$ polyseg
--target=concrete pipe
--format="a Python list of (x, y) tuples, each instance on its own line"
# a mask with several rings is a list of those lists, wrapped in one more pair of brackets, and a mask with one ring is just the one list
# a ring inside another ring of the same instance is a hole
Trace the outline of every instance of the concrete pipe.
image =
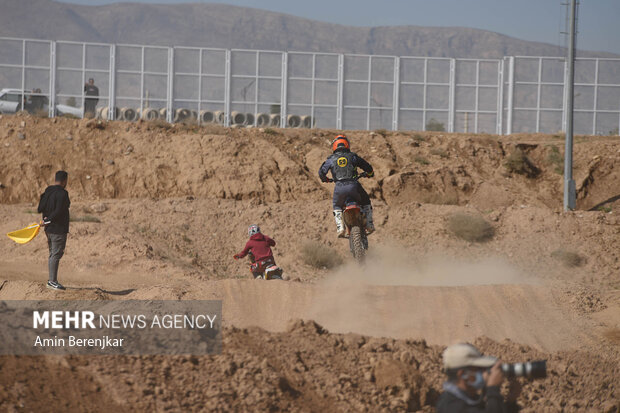
[[(109, 119), (109, 115), (111, 111), (109, 107), (105, 106), (107, 107), (103, 107), (101, 114), (102, 119), (107, 120)], [(119, 120), (120, 116), (120, 111), (118, 107), (115, 107), (114, 110), (114, 120)]]
[(226, 119), (225, 112), (223, 111), (215, 111), (214, 114), (214, 118), (215, 122), (221, 125), (225, 124), (225, 117)]
[(190, 118), (195, 121), (199, 120), (198, 119), (198, 112), (195, 110), (190, 110)]
[(270, 116), (269, 114), (270, 120), (269, 125), (273, 127), (280, 127), (281, 118), (280, 115), (276, 114), (271, 114)]
[(216, 121), (215, 115), (213, 111), (204, 110), (200, 110), (200, 122), (203, 123), (212, 123)]
[(265, 127), (270, 126), (270, 119), (269, 115), (264, 113), (261, 113), (257, 115), (257, 117), (256, 122), (258, 127)]
[(167, 109), (165, 108), (161, 108), (159, 111), (159, 117), (164, 120), (167, 120)]
[(294, 128), (298, 128), (301, 127), (301, 117), (297, 115), (288, 115), (287, 118), (287, 123), (288, 127)]
[(253, 128), (255, 121), (255, 115), (251, 113), (246, 113), (245, 116), (246, 118), (244, 124), (247, 126), (252, 126)]
[(102, 119), (102, 113), (103, 107), (97, 107), (96, 110), (96, 119)]
[(186, 120), (190, 118), (191, 116), (191, 111), (187, 109), (181, 108), (180, 109), (176, 109), (175, 112), (173, 121), (176, 122), (181, 122)]
[(245, 123), (246, 117), (244, 113), (233, 111), (231, 114), (231, 124), (235, 124), (242, 125)]
[(118, 120), (131, 121), (135, 121), (137, 118), (137, 114), (138, 116), (136, 109), (124, 107), (120, 109), (120, 119)]
[(144, 108), (142, 112), (142, 119), (149, 121), (151, 120), (155, 120), (159, 118), (159, 113), (157, 109), (149, 108)]
[(308, 116), (301, 116), (301, 123), (303, 128), (312, 128), (313, 126), (313, 121), (312, 116), (306, 115)]

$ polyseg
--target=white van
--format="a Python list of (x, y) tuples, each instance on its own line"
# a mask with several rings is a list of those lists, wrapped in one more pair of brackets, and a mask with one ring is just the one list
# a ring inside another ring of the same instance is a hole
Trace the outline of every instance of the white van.
[[(21, 89), (14, 89), (6, 88), (0, 90), (0, 113), (11, 114), (21, 110), (21, 104), (24, 95)], [(56, 105), (56, 111), (58, 115), (69, 114), (82, 118), (82, 109), (66, 105), (60, 105)], [(46, 112), (48, 108), (47, 97), (44, 96), (29, 96), (32, 95), (29, 91), (26, 95), (26, 101), (24, 101), (24, 109), (32, 112), (32, 104), (31, 102), (33, 98), (41, 97), (44, 101), (43, 108)], [(30, 101), (27, 99), (30, 97)]]

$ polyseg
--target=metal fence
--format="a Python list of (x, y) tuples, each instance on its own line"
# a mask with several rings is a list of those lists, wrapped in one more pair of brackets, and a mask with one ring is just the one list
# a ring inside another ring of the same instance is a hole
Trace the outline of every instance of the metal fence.
[[(340, 129), (441, 130), (460, 132), (508, 134), (519, 132), (555, 133), (565, 129), (565, 102), (566, 65), (563, 58), (543, 57), (506, 57), (502, 59), (462, 59), (265, 51), (105, 44), (0, 38), (0, 112), (22, 110), (43, 111), (49, 115), (96, 116), (112, 120), (163, 119), (170, 122), (189, 120), (227, 125), (336, 128)], [(620, 59), (581, 58), (576, 61), (575, 110), (575, 134), (617, 134), (620, 126)], [(91, 78), (98, 89), (97, 96), (85, 91), (85, 85)]]

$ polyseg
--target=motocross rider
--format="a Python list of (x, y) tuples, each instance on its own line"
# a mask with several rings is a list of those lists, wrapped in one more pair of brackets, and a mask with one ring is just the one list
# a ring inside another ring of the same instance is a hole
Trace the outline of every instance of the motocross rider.
[(369, 234), (375, 231), (373, 221), (372, 208), (369, 196), (357, 179), (358, 178), (357, 167), (365, 171), (368, 177), (374, 176), (374, 172), (372, 166), (366, 161), (355, 153), (350, 151), (350, 145), (346, 136), (342, 135), (338, 135), (332, 142), (332, 150), (333, 152), (321, 166), (318, 173), (322, 182), (330, 182), (327, 176), (328, 171), (331, 171), (332, 177), (335, 182), (333, 197), (333, 212), (337, 228), (338, 237), (345, 237), (345, 229), (343, 221), (343, 208), (348, 198), (349, 199), (358, 203), (366, 217), (366, 232)]
[(237, 260), (244, 257), (249, 254), (253, 255), (254, 260), (251, 266), (251, 272), (255, 278), (262, 275), (262, 274), (269, 264), (276, 265), (273, 253), (270, 247), (276, 245), (276, 241), (261, 233), (261, 231), (258, 225), (250, 225), (248, 228), (248, 234), (250, 238), (247, 242), (243, 250), (239, 253), (234, 255), (234, 259)]

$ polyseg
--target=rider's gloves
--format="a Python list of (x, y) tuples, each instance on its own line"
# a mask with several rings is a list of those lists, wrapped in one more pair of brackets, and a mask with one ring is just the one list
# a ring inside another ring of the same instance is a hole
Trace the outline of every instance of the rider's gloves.
[(374, 176), (374, 171), (369, 172), (371, 173), (367, 173), (367, 177), (371, 178), (372, 177)]
[(233, 258), (236, 260), (238, 260), (240, 258), (239, 254), (235, 254)]

